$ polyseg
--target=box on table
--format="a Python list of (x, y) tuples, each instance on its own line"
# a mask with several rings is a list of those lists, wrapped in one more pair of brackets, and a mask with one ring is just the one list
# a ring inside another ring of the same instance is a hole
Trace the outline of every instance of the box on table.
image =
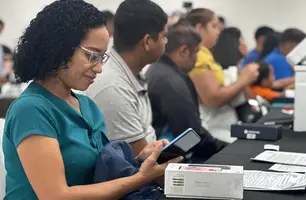
[(241, 166), (208, 165), (204, 164), (192, 164), (170, 163), (166, 169), (165, 174), (165, 194), (167, 197), (180, 198), (221, 199), (243, 199), (243, 167)]
[(260, 140), (275, 141), (282, 138), (282, 126), (280, 125), (266, 125), (256, 124), (245, 123), (241, 124), (235, 124), (231, 125), (231, 136), (234, 137), (242, 139), (256, 140)]

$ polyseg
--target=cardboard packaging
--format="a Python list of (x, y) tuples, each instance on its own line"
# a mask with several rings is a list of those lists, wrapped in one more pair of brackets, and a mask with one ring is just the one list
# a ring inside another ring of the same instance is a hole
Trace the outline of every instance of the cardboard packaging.
[(233, 124), (231, 127), (231, 137), (235, 137), (241, 139), (260, 140), (274, 141), (279, 139), (282, 138), (282, 130), (281, 125), (269, 125), (251, 124), (246, 123), (244, 124)]
[[(306, 85), (306, 72), (305, 65), (303, 62), (303, 65), (298, 65), (294, 67), (295, 71), (295, 99), (294, 106), (295, 110), (294, 117), (294, 131), (297, 132), (302, 132), (306, 131), (305, 115), (306, 109), (306, 103), (305, 105), (306, 97), (305, 93)], [(306, 40), (302, 41), (305, 45)]]
[(243, 199), (243, 167), (241, 166), (208, 165), (204, 164), (187, 164), (176, 163), (172, 164), (169, 164), (165, 172), (165, 194), (167, 197), (180, 198), (186, 198), (209, 199)]

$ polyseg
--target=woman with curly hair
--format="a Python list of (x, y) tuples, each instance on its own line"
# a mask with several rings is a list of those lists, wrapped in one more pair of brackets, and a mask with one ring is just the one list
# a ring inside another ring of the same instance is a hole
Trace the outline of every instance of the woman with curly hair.
[(23, 82), (33, 81), (8, 110), (3, 139), (3, 148), (7, 173), (6, 180), (6, 200), (27, 200), (31, 199), (54, 200), (87, 200), (118, 199), (156, 179), (164, 173), (167, 163), (159, 165), (156, 161), (166, 141), (160, 141), (148, 146), (138, 155), (137, 159), (143, 162), (139, 170), (135, 175), (93, 185), (94, 169), (97, 158), (105, 143), (102, 131), (104, 127), (102, 115), (96, 105), (87, 97), (73, 93), (70, 89), (81, 90), (86, 90), (94, 81), (97, 74), (102, 72), (102, 66), (108, 59), (106, 52), (109, 36), (105, 26), (106, 22), (103, 13), (92, 5), (80, 0), (58, 0), (46, 7), (33, 19), (18, 43), (14, 69), (18, 81)]

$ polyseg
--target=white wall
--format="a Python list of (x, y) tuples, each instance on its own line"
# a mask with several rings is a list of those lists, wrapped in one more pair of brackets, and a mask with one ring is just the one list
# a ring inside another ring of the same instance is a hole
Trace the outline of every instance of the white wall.
[(52, 0), (0, 0), (0, 17), (5, 23), (5, 27), (4, 31), (0, 35), (0, 43), (6, 44), (10, 46), (10, 47), (14, 47), (17, 43), (18, 39), (21, 35), (30, 22), (43, 7), (54, 1)]
[[(195, 7), (206, 7), (212, 9), (226, 18), (230, 25), (236, 26), (241, 29), (250, 47), (254, 47), (253, 34), (257, 27), (261, 25), (269, 25), (279, 30), (282, 30), (288, 27), (296, 27), (306, 31), (306, 20), (304, 20), (304, 12), (306, 12), (306, 0), (223, 0), (193, 0)], [(16, 44), (18, 36), (20, 37), (24, 29), (28, 24), (44, 6), (53, 1), (54, 0), (0, 0), (0, 18), (5, 21), (6, 25), (4, 32), (0, 36), (0, 43), (7, 44), (12, 47)], [(156, 2), (168, 13), (181, 8), (184, 0), (153, 0)], [(123, 1), (121, 0), (86, 0), (101, 9), (109, 9), (113, 11), (116, 11), (117, 6)]]
[(228, 20), (230, 25), (236, 26), (241, 29), (242, 33), (246, 38), (250, 48), (254, 46), (254, 33), (257, 27), (263, 25), (268, 25), (280, 31), (281, 31), (289, 27), (294, 27), (302, 29), (304, 31), (306, 31), (306, 19), (305, 21), (306, 1), (304, 0), (199, 0), (201, 6), (205, 6), (212, 9), (218, 13), (222, 14)]

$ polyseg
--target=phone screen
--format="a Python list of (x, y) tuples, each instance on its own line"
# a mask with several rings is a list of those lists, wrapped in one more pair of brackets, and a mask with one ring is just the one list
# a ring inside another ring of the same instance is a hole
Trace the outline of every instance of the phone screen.
[(192, 129), (187, 129), (187, 130), (172, 141), (166, 146), (164, 147), (162, 152), (159, 157), (157, 161), (160, 164), (166, 162), (171, 159), (181, 156), (183, 156), (191, 149), (199, 143), (201, 139), (196, 132)]

